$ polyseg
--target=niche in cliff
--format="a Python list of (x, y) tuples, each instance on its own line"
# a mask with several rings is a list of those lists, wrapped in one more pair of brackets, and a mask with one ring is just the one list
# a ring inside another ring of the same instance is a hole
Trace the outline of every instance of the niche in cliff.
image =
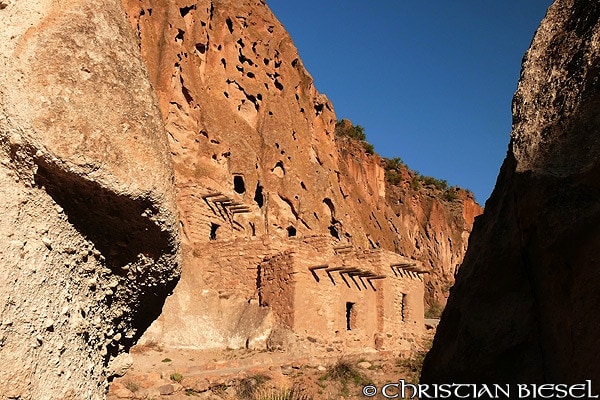
[(233, 180), (234, 186), (234, 191), (239, 194), (244, 194), (246, 190), (243, 176), (239, 175), (235, 175)]
[[(159, 315), (166, 297), (174, 288), (177, 279), (170, 280), (162, 274), (159, 266), (172, 261), (177, 251), (176, 239), (170, 230), (162, 228), (150, 218), (157, 213), (157, 209), (151, 200), (146, 198), (134, 198), (109, 190), (96, 182), (90, 181), (76, 174), (40, 160), (34, 179), (36, 184), (47, 192), (57, 204), (61, 206), (69, 222), (83, 237), (92, 242), (101, 255), (100, 261), (116, 275), (123, 279), (127, 273), (127, 266), (141, 263), (151, 268), (144, 268), (143, 274), (136, 276), (131, 288), (127, 288), (130, 298), (126, 299), (136, 311), (131, 323), (138, 333), (134, 338), (122, 339), (120, 343), (127, 348), (135, 343), (138, 337)], [(164, 284), (145, 287), (149, 282), (163, 280)]]
[(173, 252), (170, 233), (160, 228), (148, 216), (156, 213), (155, 207), (149, 199), (135, 199), (112, 192), (95, 182), (89, 181), (75, 174), (47, 164), (40, 164), (35, 177), (36, 184), (44, 187), (46, 192), (64, 209), (70, 223), (89, 240), (93, 242), (95, 246), (105, 258), (107, 265), (116, 271), (120, 271), (121, 267), (136, 261), (141, 253), (157, 262), (161, 255)]
[(263, 188), (260, 184), (258, 181), (255, 192), (254, 200), (260, 208), (262, 208), (264, 204), (264, 201)]

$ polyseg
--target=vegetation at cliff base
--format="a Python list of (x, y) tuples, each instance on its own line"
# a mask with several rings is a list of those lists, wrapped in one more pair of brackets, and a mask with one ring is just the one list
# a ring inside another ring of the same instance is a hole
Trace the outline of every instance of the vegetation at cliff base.
[(433, 338), (429, 340), (426, 340), (423, 344), (423, 348), (419, 351), (412, 353), (410, 357), (406, 358), (401, 358), (396, 361), (396, 365), (404, 369), (405, 369), (405, 379), (409, 382), (418, 383), (420, 378), (422, 366), (426, 355), (432, 346), (433, 342)]
[(367, 377), (363, 375), (355, 365), (353, 361), (346, 359), (340, 359), (334, 364), (328, 367), (326, 373), (318, 379), (322, 381), (332, 379), (340, 382), (341, 386), (341, 393), (346, 397), (349, 393), (349, 384), (352, 383), (357, 386), (362, 386), (370, 382)]

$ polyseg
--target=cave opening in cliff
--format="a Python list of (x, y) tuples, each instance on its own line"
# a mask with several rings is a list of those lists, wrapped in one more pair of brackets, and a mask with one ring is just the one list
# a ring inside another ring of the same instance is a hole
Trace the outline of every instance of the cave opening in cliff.
[(346, 302), (346, 328), (349, 332), (354, 326), (355, 328), (355, 322), (356, 318), (355, 314), (356, 312), (355, 307), (355, 303), (351, 302)]
[(288, 237), (292, 237), (296, 236), (297, 231), (295, 227), (293, 226), (289, 226), (287, 229)]
[(182, 18), (186, 16), (190, 11), (195, 10), (196, 10), (196, 6), (195, 4), (193, 5), (184, 7), (180, 7), (180, 14)]
[(255, 192), (254, 200), (260, 208), (262, 208), (264, 204), (264, 201), (263, 188), (260, 184), (260, 182), (258, 182), (256, 187)]
[(331, 236), (339, 240), (340, 239), (338, 231), (335, 225), (330, 225), (328, 228)]
[(210, 240), (216, 240), (217, 238), (217, 231), (220, 226), (220, 225), (213, 223), (211, 223), (210, 232)]
[(329, 211), (331, 218), (331, 223), (334, 224), (338, 222), (336, 218), (335, 217), (335, 206), (330, 198), (325, 198), (324, 197), (323, 202), (327, 207)]
[(242, 175), (235, 175), (233, 180), (234, 186), (234, 191), (240, 194), (242, 194), (246, 192), (245, 183)]
[[(140, 285), (145, 283), (155, 266), (162, 265), (172, 255), (176, 253), (176, 240), (169, 231), (154, 222), (153, 217), (159, 215), (159, 208), (150, 198), (144, 197), (135, 198), (119, 193), (55, 164), (39, 159), (37, 172), (34, 177), (35, 184), (42, 189), (62, 208), (67, 220), (75, 230), (99, 252), (98, 262), (110, 269), (115, 276), (124, 279), (132, 265), (139, 265), (143, 262), (148, 268), (144, 273), (136, 275), (136, 280)], [(114, 355), (119, 348), (127, 350), (138, 340), (140, 336), (160, 314), (167, 294), (173, 290), (178, 280), (175, 279), (147, 290), (135, 285), (129, 300), (132, 304), (131, 327), (137, 332), (131, 337), (124, 337), (118, 341), (118, 347), (109, 347), (107, 357)], [(104, 300), (109, 304), (112, 298)]]
[(148, 198), (133, 198), (112, 191), (93, 181), (88, 180), (72, 172), (40, 160), (34, 179), (37, 186), (43, 188), (64, 210), (69, 222), (91, 242), (105, 258), (106, 264), (119, 274), (123, 273), (121, 267), (137, 261), (140, 254), (157, 261), (163, 254), (172, 253), (172, 239), (167, 231), (162, 230), (148, 215), (156, 215), (158, 211), (156, 205)]
[(175, 38), (175, 40), (176, 42), (185, 40), (184, 39), (185, 31), (182, 30), (178, 28), (178, 32)]

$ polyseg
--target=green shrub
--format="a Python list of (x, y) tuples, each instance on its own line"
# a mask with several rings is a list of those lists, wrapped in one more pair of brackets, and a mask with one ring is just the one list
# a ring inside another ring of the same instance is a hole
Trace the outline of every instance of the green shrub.
[(456, 188), (450, 188), (445, 191), (444, 194), (443, 198), (447, 201), (451, 201), (450, 202), (454, 201), (458, 199), (458, 192)]
[(395, 171), (399, 169), (401, 167), (406, 166), (400, 157), (395, 157), (391, 159), (384, 159), (384, 169), (387, 171), (393, 170)]
[(400, 174), (394, 170), (387, 170), (386, 169), (385, 174), (386, 181), (392, 185), (398, 185), (402, 180), (402, 178)]
[(161, 361), (164, 363), (167, 363), (173, 361), (169, 358), (165, 358)]
[(447, 190), (448, 188), (448, 184), (446, 180), (434, 178), (435, 177), (420, 175), (420, 179), (423, 183), (424, 185), (429, 186), (433, 186), (440, 190)]
[(337, 135), (335, 136), (346, 137), (362, 142), (363, 148), (367, 154), (374, 154), (374, 146), (366, 141), (366, 135), (362, 126), (358, 125), (354, 125), (346, 119), (336, 121), (335, 134)]
[(336, 125), (335, 130), (336, 135), (349, 137), (353, 139), (362, 141), (366, 140), (366, 135), (362, 126), (358, 125), (354, 125), (348, 120), (340, 120), (342, 121), (337, 121)]
[(170, 375), (170, 380), (174, 382), (180, 383), (183, 379), (183, 375), (181, 373), (175, 372)]
[(440, 318), (443, 311), (443, 307), (440, 304), (437, 303), (430, 305), (426, 311), (424, 316), (429, 319), (436, 318)]
[(364, 140), (362, 144), (366, 153), (372, 155), (375, 153), (373, 145), (365, 141)]
[(414, 176), (413, 175), (410, 186), (412, 190), (419, 190), (421, 186), (420, 183), (419, 175), (418, 174)]

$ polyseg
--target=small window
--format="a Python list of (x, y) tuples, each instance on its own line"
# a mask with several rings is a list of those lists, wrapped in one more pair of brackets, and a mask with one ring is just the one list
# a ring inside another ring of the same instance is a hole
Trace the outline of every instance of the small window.
[(216, 240), (217, 238), (217, 230), (220, 226), (220, 225), (213, 223), (211, 223), (210, 236), (210, 240)]
[(240, 194), (241, 194), (245, 193), (246, 189), (245, 190), (245, 185), (243, 177), (240, 175), (236, 175), (233, 180), (234, 186), (234, 191)]
[(289, 237), (295, 237), (297, 232), (295, 227), (294, 226), (290, 226), (287, 228), (288, 236)]
[(346, 302), (346, 324), (347, 330), (351, 330), (355, 327), (356, 319), (355, 313), (355, 309), (354, 307), (355, 303), (351, 302)]
[(255, 192), (254, 200), (260, 208), (262, 208), (264, 203), (263, 187), (262, 187), (258, 181)]
[(401, 306), (401, 311), (400, 309), (401, 316), (401, 320), (404, 322), (406, 319), (406, 294), (402, 293), (400, 295), (401, 302), (400, 300)]

